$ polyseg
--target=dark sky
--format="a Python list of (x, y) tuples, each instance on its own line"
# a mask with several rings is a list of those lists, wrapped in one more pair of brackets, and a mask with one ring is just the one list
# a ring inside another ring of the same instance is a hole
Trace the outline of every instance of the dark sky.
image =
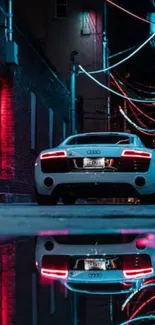
[[(108, 13), (107, 17), (108, 21), (108, 33), (110, 44), (110, 50), (111, 54), (122, 50), (131, 46), (137, 45), (141, 43), (149, 37), (149, 33), (150, 25), (134, 18), (125, 13), (109, 4), (107, 4)], [(130, 72), (133, 78), (139, 81), (144, 81), (147, 83), (154, 84), (155, 64), (155, 49), (153, 50), (149, 44), (125, 64), (121, 65), (119, 69), (122, 75), (126, 73), (126, 72)], [(123, 7), (142, 17), (146, 18), (147, 13), (155, 11), (155, 7), (151, 4), (151, 0), (113, 0), (114, 2)], [(44, 7), (49, 5), (49, 0), (44, 0), (44, 5), (42, 0), (32, 0), (32, 2), (29, 0), (23, 3), (19, 0), (14, 0), (14, 5), (17, 6), (20, 11), (20, 17), (21, 15), (21, 11), (25, 12), (26, 10), (28, 13), (28, 8), (33, 7), (33, 10), (29, 11), (27, 21), (32, 20), (36, 21), (36, 15), (41, 15), (41, 13), (45, 13)], [(92, 2), (96, 8), (98, 5), (103, 9), (103, 0), (95, 0)], [(115, 60), (111, 61), (112, 63), (117, 62), (120, 57), (117, 57)], [(88, 2), (90, 7), (91, 0), (89, 0)], [(74, 0), (75, 3), (79, 0)], [(35, 5), (30, 5), (33, 3)], [(36, 6), (35, 4), (39, 4)]]
[[(125, 13), (109, 4), (108, 5), (108, 26), (110, 45), (111, 53), (117, 52), (134, 45), (139, 44), (146, 40), (149, 36), (150, 25), (134, 18)], [(134, 80), (135, 79), (138, 81), (146, 81), (152, 83), (154, 82), (155, 62), (155, 49), (153, 50), (149, 44), (137, 54), (124, 65), (120, 67), (120, 72), (124, 73), (129, 71), (132, 75)], [(115, 2), (123, 7), (144, 18), (146, 18), (146, 13), (155, 11), (155, 9), (149, 0), (120, 0)]]

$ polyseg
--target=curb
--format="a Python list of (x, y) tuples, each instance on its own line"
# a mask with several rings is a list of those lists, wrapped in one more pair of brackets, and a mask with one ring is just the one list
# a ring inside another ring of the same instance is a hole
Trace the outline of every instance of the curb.
[(32, 195), (27, 194), (11, 193), (0, 193), (0, 203), (27, 203), (34, 202), (34, 199)]

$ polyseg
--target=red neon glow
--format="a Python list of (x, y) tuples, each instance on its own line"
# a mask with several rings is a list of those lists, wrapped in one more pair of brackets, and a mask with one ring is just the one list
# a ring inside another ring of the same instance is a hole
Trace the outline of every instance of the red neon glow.
[[(150, 302), (155, 299), (155, 296), (152, 296), (152, 297), (143, 303), (132, 315), (129, 320), (132, 320), (145, 306)], [(127, 325), (129, 324), (128, 322)]]
[(1, 96), (0, 101), (0, 118), (1, 138), (0, 137), (1, 145), (1, 173), (0, 177), (3, 178), (10, 180), (14, 179), (15, 175), (15, 163), (14, 158), (15, 154), (14, 135), (14, 126), (13, 105), (13, 97), (11, 85), (7, 84), (6, 82), (2, 82)]
[(124, 157), (139, 158), (151, 159), (152, 155), (151, 153), (142, 151), (130, 150), (125, 150), (127, 149), (123, 150), (122, 155), (120, 156)]
[(65, 151), (52, 151), (54, 152), (50, 152), (44, 153), (40, 155), (40, 159), (44, 160), (42, 159), (60, 158), (64, 158), (67, 157), (67, 152)]
[(48, 269), (42, 268), (41, 271), (42, 276), (50, 278), (52, 278), (59, 279), (57, 278), (63, 279), (67, 279), (68, 275), (68, 270), (60, 270)]
[(134, 269), (130, 270), (123, 270), (123, 275), (124, 273), (125, 278), (133, 278), (142, 277), (153, 273), (153, 268), (151, 267), (149, 268)]
[(15, 245), (11, 244), (9, 244), (1, 247), (1, 259), (2, 257), (1, 264), (1, 307), (2, 313), (1, 324), (4, 325), (13, 325), (15, 322), (15, 308), (16, 304), (15, 297), (15, 283), (16, 279), (15, 264)]
[(137, 15), (128, 10), (127, 10), (124, 8), (118, 5), (112, 1), (110, 0), (106, 0), (106, 1), (119, 9), (135, 18), (140, 20), (146, 23), (151, 24), (155, 24), (149, 20), (148, 20)]

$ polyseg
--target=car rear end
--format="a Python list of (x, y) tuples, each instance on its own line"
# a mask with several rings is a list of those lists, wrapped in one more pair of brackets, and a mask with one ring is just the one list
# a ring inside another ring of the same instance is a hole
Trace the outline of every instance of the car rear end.
[(36, 256), (37, 266), (42, 278), (48, 279), (49, 281), (58, 280), (62, 282), (66, 287), (72, 291), (83, 292), (88, 292), (94, 294), (108, 293), (117, 294), (130, 292), (138, 288), (144, 280), (153, 275), (154, 270), (150, 254), (146, 248), (140, 244), (138, 247), (137, 235), (128, 235), (124, 236), (117, 234), (109, 235), (78, 236), (74, 235), (66, 236), (58, 236), (54, 238), (40, 238), (37, 243), (36, 252)]
[(155, 192), (155, 175), (154, 163), (151, 150), (131, 147), (125, 147), (121, 145), (117, 146), (109, 145), (103, 145), (101, 146), (98, 145), (94, 146), (76, 146), (54, 151), (41, 153), (40, 158), (36, 164), (35, 173), (35, 181), (38, 192), (43, 195), (50, 195), (54, 192), (62, 195), (67, 193), (71, 193), (78, 197), (92, 197), (95, 193), (97, 197), (115, 197), (116, 191), (120, 197), (137, 197), (144, 194), (150, 194)]

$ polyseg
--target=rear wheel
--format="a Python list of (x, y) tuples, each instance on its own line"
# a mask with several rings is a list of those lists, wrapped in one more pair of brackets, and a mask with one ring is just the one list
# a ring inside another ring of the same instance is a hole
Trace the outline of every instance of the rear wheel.
[(55, 196), (50, 195), (52, 196), (40, 195), (36, 190), (36, 200), (38, 204), (43, 206), (48, 205), (56, 205), (58, 202), (58, 198), (59, 197)]
[(150, 194), (152, 195), (144, 195), (140, 197), (140, 204), (147, 205), (151, 205), (155, 204), (155, 194)]
[(71, 195), (65, 195), (67, 196), (63, 196), (62, 201), (64, 204), (65, 205), (74, 205), (76, 201), (76, 197)]

